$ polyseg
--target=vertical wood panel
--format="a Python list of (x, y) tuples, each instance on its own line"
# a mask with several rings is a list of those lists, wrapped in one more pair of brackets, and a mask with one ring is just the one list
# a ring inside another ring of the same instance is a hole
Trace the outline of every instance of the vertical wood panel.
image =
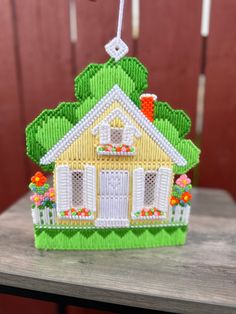
[(236, 9), (236, 4), (235, 0), (229, 0), (225, 1), (217, 0), (213, 0), (212, 5), (210, 32), (208, 42), (206, 69), (206, 90), (204, 124), (202, 143), (202, 156), (200, 166), (200, 185), (222, 188), (229, 190), (236, 198), (236, 167), (235, 169), (236, 141), (236, 90), (235, 86), (236, 80), (236, 29), (235, 25)]
[[(104, 45), (108, 43), (112, 38), (116, 36), (119, 2), (118, 0), (104, 0), (95, 2), (86, 0), (77, 0), (77, 12), (78, 34), (78, 40), (76, 47), (77, 72), (79, 72), (90, 63), (102, 63), (109, 59), (109, 55), (105, 51)], [(122, 38), (127, 44), (130, 50), (129, 54), (132, 55), (131, 21), (131, 0), (126, 1), (122, 33)]]
[(169, 101), (175, 108), (183, 109), (191, 116), (194, 126), (196, 111), (196, 103), (198, 79), (200, 68), (201, 40), (200, 34), (201, 14), (201, 9), (202, 1), (200, 0), (141, 0), (140, 17), (140, 38), (138, 44), (138, 56), (142, 62), (146, 65), (149, 71), (149, 91), (157, 94), (161, 100)]
[(14, 31), (10, 0), (1, 0), (0, 5), (0, 88), (0, 140), (1, 150), (0, 159), (1, 169), (0, 192), (0, 212), (12, 203), (26, 191), (26, 176), (24, 152), (24, 132), (21, 124), (22, 116), (20, 105), (17, 81), (17, 76), (15, 52), (14, 41)]
[(18, 37), (22, 79), (22, 87), (24, 99), (25, 115), (25, 122), (28, 123), (35, 117), (45, 108), (52, 108), (56, 106), (58, 102), (74, 99), (73, 92), (73, 88), (70, 39), (69, 26), (69, 9), (68, 0), (29, 0), (19, 1), (15, 0), (17, 20)]
[[(69, 7), (68, 0), (30, 0), (18, 1), (14, 0), (16, 15), (17, 37), (19, 48), (20, 69), (21, 79), (20, 83), (23, 95), (24, 111), (24, 123), (25, 125), (32, 121), (43, 109), (49, 108), (53, 108), (61, 101), (68, 101), (74, 99), (71, 59), (71, 51), (69, 25)], [(37, 169), (29, 159), (30, 171), (32, 173)]]

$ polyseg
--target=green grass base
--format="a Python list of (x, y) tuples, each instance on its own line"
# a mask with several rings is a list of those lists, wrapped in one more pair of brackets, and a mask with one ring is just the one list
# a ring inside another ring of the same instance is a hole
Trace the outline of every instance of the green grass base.
[(70, 250), (107, 250), (118, 249), (141, 248), (146, 248), (166, 246), (174, 246), (185, 244), (188, 227), (186, 226), (149, 227), (143, 228), (129, 228), (91, 229), (60, 229), (40, 228), (35, 225), (35, 244), (36, 248), (41, 249)]

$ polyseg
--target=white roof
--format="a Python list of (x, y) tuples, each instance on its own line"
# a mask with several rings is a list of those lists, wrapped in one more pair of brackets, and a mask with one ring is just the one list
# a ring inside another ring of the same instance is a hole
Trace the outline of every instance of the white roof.
[(188, 163), (185, 159), (173, 146), (165, 137), (146, 117), (138, 108), (132, 101), (121, 89), (117, 84), (96, 104), (96, 106), (92, 109), (66, 134), (40, 159), (40, 164), (46, 165), (51, 163), (55, 161), (77, 138), (93, 123), (95, 119), (107, 109), (114, 101), (118, 101), (123, 108), (127, 111), (144, 130), (161, 148), (171, 159), (174, 163), (180, 166), (184, 166)]

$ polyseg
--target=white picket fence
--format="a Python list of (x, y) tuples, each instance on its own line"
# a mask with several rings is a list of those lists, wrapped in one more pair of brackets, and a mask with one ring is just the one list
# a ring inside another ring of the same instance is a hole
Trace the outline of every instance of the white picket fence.
[(189, 220), (190, 212), (191, 207), (188, 205), (185, 207), (183, 207), (179, 205), (170, 208), (169, 219), (169, 223), (179, 223), (188, 224)]
[(56, 223), (56, 209), (44, 208), (46, 209), (40, 209), (36, 207), (37, 208), (32, 208), (32, 214), (33, 222), (34, 224), (45, 225), (51, 225)]
[[(45, 225), (52, 225), (56, 223), (56, 215), (57, 217), (56, 209), (52, 209), (48, 208), (44, 209), (40, 209), (36, 207), (32, 209), (32, 213), (33, 221), (34, 224)], [(169, 217), (169, 223), (175, 223), (188, 224), (189, 220), (190, 212), (191, 207), (188, 205), (185, 207), (181, 207), (179, 204), (178, 206), (172, 207), (170, 208)]]

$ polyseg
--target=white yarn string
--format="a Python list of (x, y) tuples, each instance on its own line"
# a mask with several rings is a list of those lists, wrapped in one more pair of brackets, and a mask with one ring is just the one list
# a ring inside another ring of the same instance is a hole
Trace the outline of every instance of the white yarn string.
[(125, 43), (121, 38), (121, 34), (123, 18), (124, 10), (124, 4), (125, 0), (120, 0), (119, 8), (118, 21), (117, 29), (117, 33), (116, 37), (112, 39), (109, 43), (105, 45), (105, 49), (109, 56), (115, 59), (115, 61), (118, 61), (127, 54), (129, 50), (127, 45)]
[(117, 32), (117, 37), (120, 38), (121, 38), (121, 33), (123, 20), (124, 8), (124, 4), (125, 0), (120, 0), (119, 9), (118, 21)]

